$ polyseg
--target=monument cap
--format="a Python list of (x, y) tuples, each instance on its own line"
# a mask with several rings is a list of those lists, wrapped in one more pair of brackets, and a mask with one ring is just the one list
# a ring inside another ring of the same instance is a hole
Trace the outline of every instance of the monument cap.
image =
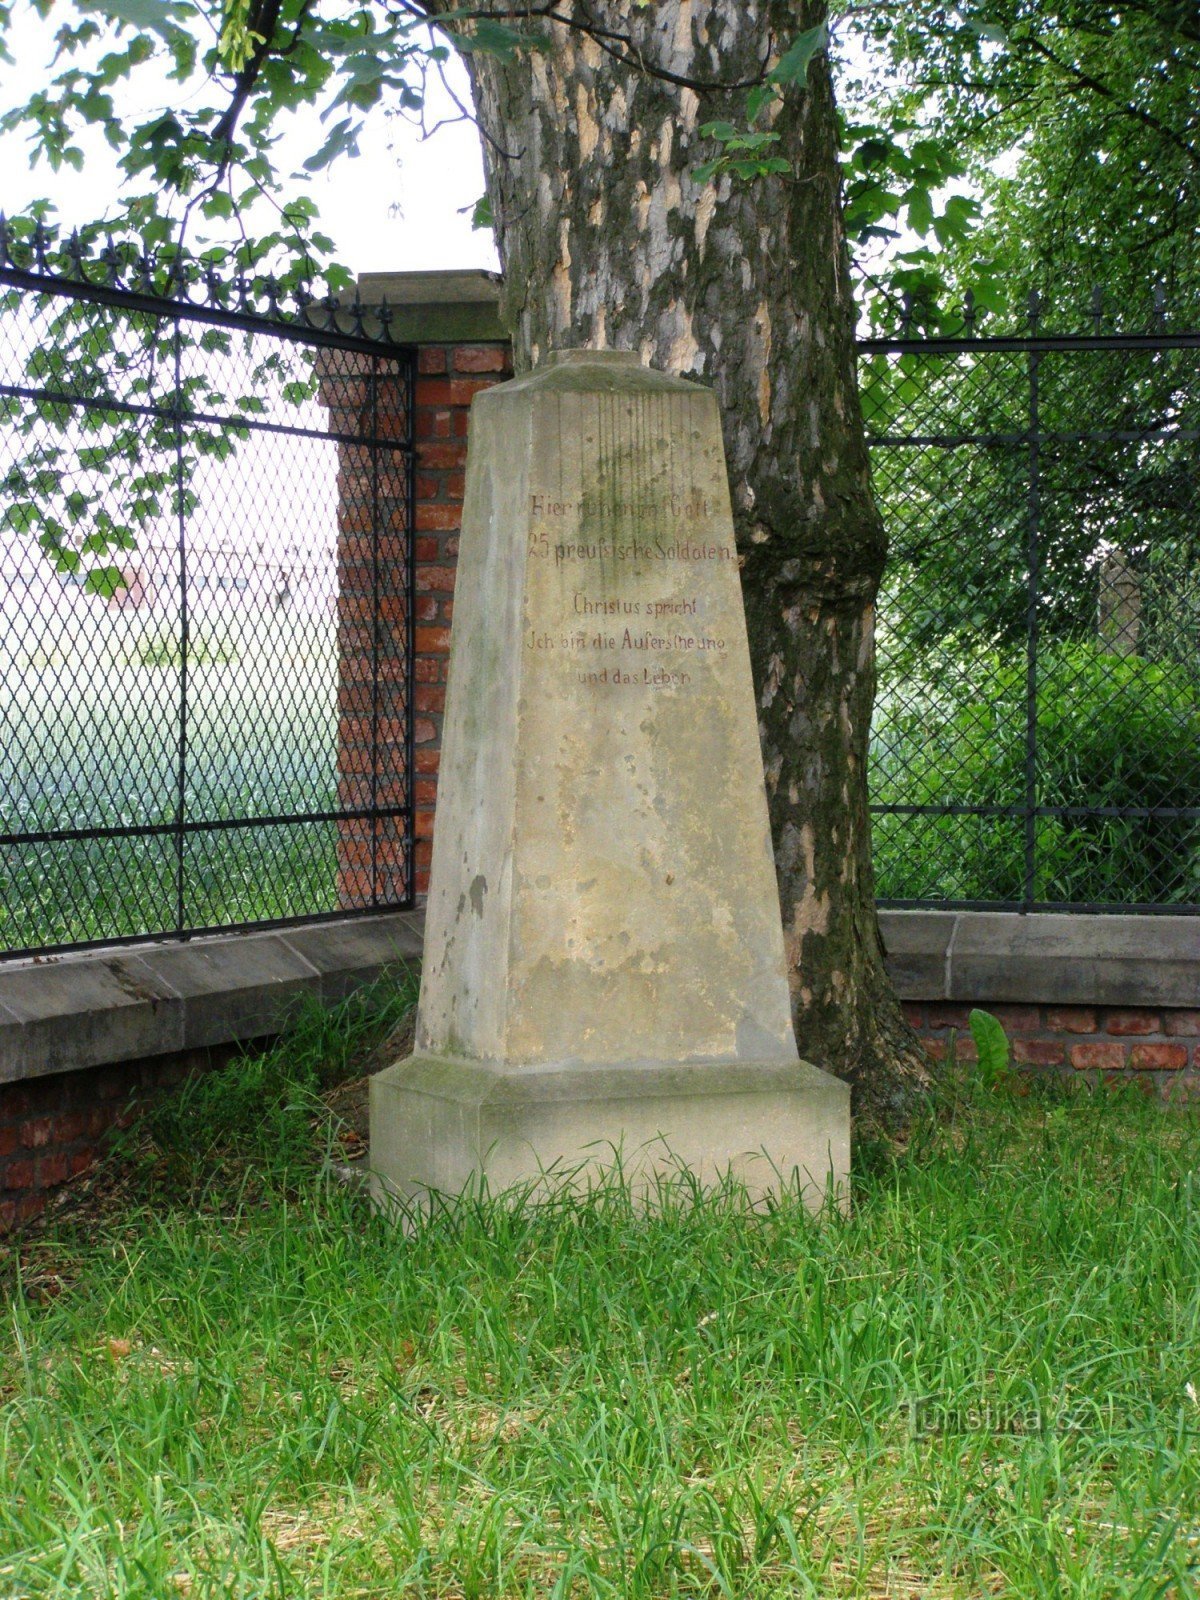
[(548, 366), (558, 366), (588, 363), (598, 363), (610, 366), (621, 366), (626, 367), (643, 365), (637, 351), (584, 348), (554, 349), (548, 353), (544, 364)]

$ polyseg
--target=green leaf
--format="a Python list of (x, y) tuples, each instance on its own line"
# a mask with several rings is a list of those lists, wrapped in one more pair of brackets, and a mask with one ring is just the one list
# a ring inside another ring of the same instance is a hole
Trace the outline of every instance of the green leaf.
[(498, 21), (482, 18), (475, 21), (473, 35), (456, 35), (455, 41), (460, 49), (466, 52), (476, 52), (492, 54), (507, 62), (511, 61), (519, 48), (528, 47), (535, 42), (532, 38)]
[(26, 502), (10, 505), (4, 512), (2, 525), (16, 532), (22, 533), (30, 531), (40, 521), (40, 514), (35, 504)]
[(927, 189), (913, 188), (908, 191), (905, 197), (907, 208), (909, 226), (916, 232), (924, 236), (933, 224), (933, 205), (931, 195)]
[(76, 0), (77, 8), (82, 13), (100, 14), (120, 24), (146, 32), (156, 33), (168, 40), (180, 31), (179, 22), (186, 9), (173, 0)]
[(827, 24), (823, 22), (799, 34), (785, 52), (770, 76), (771, 81), (781, 84), (792, 84), (805, 81), (811, 60), (827, 47), (829, 36)]
[(110, 598), (120, 590), (126, 587), (125, 579), (120, 569), (114, 566), (93, 569), (87, 574), (84, 585), (86, 592)]
[(979, 1076), (986, 1088), (994, 1087), (1009, 1066), (1009, 1045), (1002, 1026), (996, 1017), (980, 1009), (972, 1009), (968, 1019), (970, 1028), (977, 1050)]

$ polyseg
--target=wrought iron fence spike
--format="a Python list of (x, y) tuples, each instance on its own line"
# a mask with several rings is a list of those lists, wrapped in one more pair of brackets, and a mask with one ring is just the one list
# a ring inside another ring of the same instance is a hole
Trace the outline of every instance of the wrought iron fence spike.
[(393, 310), (385, 295), (380, 301), (377, 312), (383, 338), (391, 339), (391, 324), (393, 317)]
[(50, 272), (47, 256), (48, 235), (42, 218), (38, 217), (35, 222), (32, 244), (34, 262), (39, 272), (45, 274)]
[(135, 265), (135, 286), (148, 294), (153, 292), (154, 282), (154, 272), (157, 265), (156, 257), (149, 249), (143, 249)]
[(108, 285), (115, 288), (120, 286), (120, 273), (121, 261), (110, 233), (106, 237), (106, 246), (100, 257)]
[(909, 291), (905, 291), (902, 296), (901, 305), (902, 306), (900, 324), (902, 336), (907, 336), (913, 319), (914, 303), (913, 296)]
[(365, 324), (364, 320), (365, 310), (358, 288), (356, 287), (351, 309), (352, 323), (355, 334), (360, 337), (365, 336)]
[(973, 333), (976, 321), (976, 302), (974, 292), (969, 286), (964, 294), (963, 313), (965, 326), (968, 334)]
[(1092, 289), (1091, 302), (1091, 311), (1094, 333), (1100, 335), (1103, 325), (1104, 297), (1103, 288), (1098, 284)]
[(7, 266), (12, 264), (10, 248), (8, 221), (4, 213), (0, 212), (0, 266)]
[(1152, 293), (1154, 312), (1155, 331), (1160, 331), (1165, 327), (1167, 298), (1165, 287), (1160, 281), (1153, 286)]
[(87, 282), (85, 261), (86, 253), (77, 227), (71, 233), (64, 248), (64, 252), (68, 268), (73, 277), (84, 282)]
[(1043, 307), (1043, 300), (1038, 290), (1034, 288), (1028, 291), (1026, 309), (1027, 319), (1031, 332), (1035, 332), (1040, 321)]
[(188, 265), (182, 250), (179, 250), (172, 259), (169, 272), (167, 289), (169, 297), (178, 300), (184, 300), (189, 298), (187, 294), (188, 282)]

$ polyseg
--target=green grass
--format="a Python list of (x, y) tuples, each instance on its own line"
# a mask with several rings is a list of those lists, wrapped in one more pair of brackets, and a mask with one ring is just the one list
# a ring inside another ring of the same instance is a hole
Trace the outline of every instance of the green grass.
[[(700, 1199), (677, 1185), (655, 1215), (636, 1214), (618, 1185), (523, 1212), (491, 1201), (440, 1214), (408, 1236), (371, 1214), (360, 1192), (331, 1180), (321, 1155), (336, 1138), (320, 1089), (350, 1069), (347, 1030), (309, 1021), (309, 1034), (254, 1066), (231, 1069), (141, 1136), (140, 1203), (108, 1226), (66, 1225), (24, 1249), (3, 1340), (0, 1593), (27, 1596), (249, 1597), (454, 1596), (1187, 1596), (1196, 1592), (1200, 1557), (1200, 1259), (1200, 1125), (1125, 1096), (958, 1092), (896, 1158), (868, 1151), (851, 1217), (814, 1220), (793, 1204), (751, 1216), (735, 1191)], [(382, 1026), (360, 1007), (354, 1037), (370, 1043)], [(915, 1400), (941, 1428), (913, 1437)], [(203, 1156), (171, 1166), (182, 1143)]]

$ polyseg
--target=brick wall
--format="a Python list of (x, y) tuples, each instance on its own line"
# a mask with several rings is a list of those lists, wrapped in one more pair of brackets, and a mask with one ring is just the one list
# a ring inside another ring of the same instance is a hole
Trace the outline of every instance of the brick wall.
[[(413, 685), (407, 685), (405, 575), (407, 507), (399, 459), (377, 475), (380, 518), (377, 575), (371, 538), (370, 453), (344, 444), (339, 451), (339, 600), (339, 797), (344, 806), (370, 805), (374, 733), (378, 731), (381, 755), (374, 789), (381, 804), (405, 805), (407, 785), (403, 765), (403, 722), (406, 696), (411, 692), (414, 718), (415, 891), (427, 892), (465, 470), (469, 407), (474, 394), (512, 374), (508, 342), (463, 343), (419, 348), (414, 400), (415, 600)], [(401, 825), (379, 822), (374, 834), (366, 821), (346, 821), (339, 828), (339, 901), (346, 908), (399, 898), (404, 868)], [(333, 426), (352, 432), (363, 413), (365, 388), (323, 375), (322, 392)], [(382, 434), (404, 428), (402, 388), (379, 384), (373, 421)], [(380, 598), (378, 625), (372, 620), (377, 581)], [(373, 662), (377, 651), (379, 684), (373, 684)], [(388, 758), (389, 740), (398, 754)]]
[(427, 891), (446, 685), (454, 587), (464, 486), (469, 409), (474, 394), (512, 375), (510, 347), (507, 342), (425, 347), (419, 351), (415, 403), (415, 529), (416, 551), (415, 680), (413, 687), (415, 721), (416, 891), (423, 896)]
[[(1098, 1082), (1118, 1077), (1136, 1079), (1147, 1091), (1167, 1098), (1200, 1096), (1200, 1010), (1173, 1008), (1107, 1008), (1103, 1007), (993, 1004), (982, 998), (977, 1004), (999, 1019), (1010, 1041), (1013, 1065), (1027, 1070), (1058, 1071)], [(977, 1053), (968, 1025), (970, 1006), (930, 1002), (907, 1002), (905, 1012), (933, 1058), (946, 1059), (952, 1037), (959, 1060), (974, 1061)]]
[(155, 1093), (176, 1087), (189, 1075), (225, 1063), (233, 1052), (231, 1047), (197, 1049), (154, 1058), (90, 1068), (0, 1085), (0, 1236), (43, 1213), (57, 1191), (93, 1167), (110, 1134), (132, 1122), (138, 1102)]

